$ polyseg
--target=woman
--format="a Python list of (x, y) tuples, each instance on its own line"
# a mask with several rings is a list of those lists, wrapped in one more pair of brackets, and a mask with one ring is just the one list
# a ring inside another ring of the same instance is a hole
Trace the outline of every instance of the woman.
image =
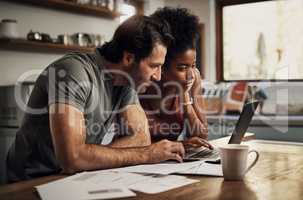
[(186, 146), (201, 146), (212, 147), (206, 140), (208, 135), (206, 118), (203, 112), (203, 103), (200, 72), (196, 69), (196, 52), (195, 47), (198, 36), (199, 26), (198, 18), (190, 13), (187, 9), (181, 8), (173, 8), (165, 7), (155, 12), (152, 17), (162, 23), (165, 22), (169, 24), (174, 38), (173, 44), (168, 47), (165, 63), (163, 67), (163, 73), (160, 83), (155, 83), (147, 89), (146, 93), (140, 99), (142, 105), (147, 115), (149, 121), (151, 137), (154, 142), (162, 139), (177, 140), (181, 133), (186, 132), (187, 139), (182, 143)]

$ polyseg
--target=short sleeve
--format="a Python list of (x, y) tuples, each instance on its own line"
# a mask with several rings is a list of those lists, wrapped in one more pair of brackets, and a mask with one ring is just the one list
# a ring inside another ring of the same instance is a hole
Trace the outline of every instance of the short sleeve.
[(85, 68), (85, 63), (76, 57), (69, 57), (60, 59), (60, 60), (52, 64), (47, 68), (48, 81), (48, 104), (50, 105), (56, 103), (61, 103), (68, 104), (74, 106), (80, 110), (80, 111), (84, 112), (85, 105), (90, 94), (92, 86), (89, 76)]
[(130, 87), (123, 87), (121, 97), (122, 97), (121, 100), (120, 108), (123, 108), (128, 105), (139, 104), (139, 101), (137, 92), (134, 88)]

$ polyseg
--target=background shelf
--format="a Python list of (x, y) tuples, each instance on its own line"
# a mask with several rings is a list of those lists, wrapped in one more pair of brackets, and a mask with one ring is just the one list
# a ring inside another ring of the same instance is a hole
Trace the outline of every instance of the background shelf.
[(19, 3), (30, 4), (32, 5), (44, 7), (52, 9), (56, 9), (74, 13), (90, 15), (106, 18), (115, 18), (121, 15), (121, 14), (115, 11), (110, 10), (104, 7), (88, 5), (77, 4), (77, 3), (71, 1), (57, 0), (4, 0), (6, 1)]
[(29, 41), (25, 39), (0, 39), (0, 49), (13, 50), (22, 51), (52, 53), (65, 53), (78, 51), (79, 52), (92, 52), (94, 51), (95, 47), (83, 47), (76, 45), (67, 45), (51, 43)]

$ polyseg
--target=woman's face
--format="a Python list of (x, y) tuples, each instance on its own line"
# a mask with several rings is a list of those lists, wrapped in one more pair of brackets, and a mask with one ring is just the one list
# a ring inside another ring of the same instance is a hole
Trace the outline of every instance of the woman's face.
[(193, 49), (189, 49), (184, 52), (178, 54), (174, 57), (175, 58), (171, 60), (170, 65), (167, 70), (164, 70), (163, 77), (166, 81), (175, 81), (182, 85), (187, 84), (187, 83), (193, 81), (191, 80), (195, 78), (194, 72), (196, 65), (196, 51)]

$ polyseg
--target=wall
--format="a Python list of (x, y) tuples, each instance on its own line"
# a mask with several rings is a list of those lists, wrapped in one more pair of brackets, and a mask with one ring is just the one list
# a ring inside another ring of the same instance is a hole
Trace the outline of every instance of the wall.
[[(67, 33), (70, 34), (78, 32), (97, 33), (104, 35), (106, 40), (111, 39), (113, 33), (119, 22), (118, 19), (113, 20), (83, 15), (43, 8), (26, 5), (7, 2), (0, 2), (0, 19), (9, 18), (15, 19), (18, 21), (18, 25), (20, 36), (24, 38), (30, 30), (48, 33), (53, 37), (55, 37), (59, 34)], [(14, 84), (20, 75), (29, 70), (36, 69), (40, 70), (46, 67), (50, 63), (59, 57), (60, 57), (64, 54), (52, 54), (36, 53), (16, 51), (12, 51), (0, 50), (0, 85)]]
[(145, 3), (144, 6), (144, 11), (145, 15), (150, 15), (159, 8), (164, 7), (165, 5), (165, 1), (168, 1), (166, 0), (145, 0), (144, 3)]

